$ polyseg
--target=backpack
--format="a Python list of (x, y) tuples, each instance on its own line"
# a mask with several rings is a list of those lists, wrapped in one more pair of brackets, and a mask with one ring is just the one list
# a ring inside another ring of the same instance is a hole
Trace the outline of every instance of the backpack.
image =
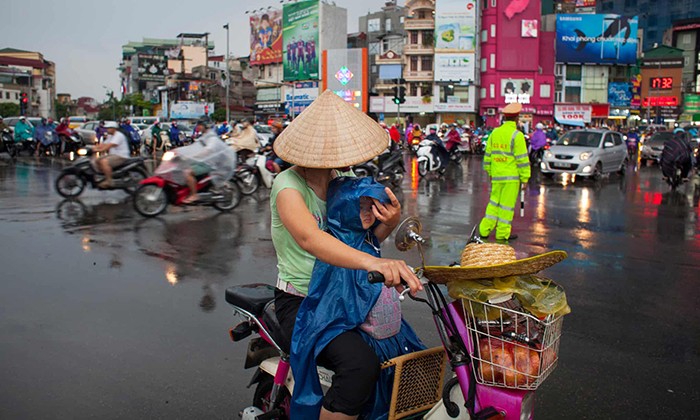
[(117, 131), (123, 134), (127, 140), (128, 146), (129, 146), (129, 150), (131, 155), (135, 155), (138, 150), (137, 149), (137, 145), (134, 141), (131, 133), (125, 129), (121, 127), (120, 126), (117, 130)]

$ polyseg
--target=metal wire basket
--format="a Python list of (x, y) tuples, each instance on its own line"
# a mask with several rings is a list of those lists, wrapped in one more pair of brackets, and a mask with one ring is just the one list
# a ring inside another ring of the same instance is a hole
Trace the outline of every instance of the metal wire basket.
[(512, 299), (496, 304), (463, 299), (462, 303), (466, 326), (470, 333), (473, 361), (472, 366), (477, 382), (486, 385), (525, 390), (536, 390), (556, 367), (563, 320), (562, 316), (549, 315), (544, 319), (540, 319), (524, 311), (517, 299)]
[(446, 365), (446, 355), (443, 347), (436, 347), (427, 350), (411, 353), (391, 359), (382, 364), (382, 369), (394, 368), (395, 372), (392, 390), (392, 397), (388, 419), (390, 420), (406, 418), (429, 410), (441, 399)]

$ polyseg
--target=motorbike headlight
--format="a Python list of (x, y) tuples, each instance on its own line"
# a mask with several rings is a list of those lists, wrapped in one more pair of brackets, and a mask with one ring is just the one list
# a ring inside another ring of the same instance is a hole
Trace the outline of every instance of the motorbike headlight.
[(169, 152), (164, 153), (162, 157), (162, 161), (168, 161), (172, 160), (175, 156), (175, 154), (171, 151), (167, 151)]
[(78, 155), (82, 156), (86, 156), (88, 154), (88, 150), (85, 148), (80, 148), (77, 152)]
[(593, 154), (592, 152), (582, 152), (579, 157), (581, 161), (585, 161), (591, 158)]
[(553, 153), (550, 151), (546, 151), (545, 153), (545, 157), (547, 158), (551, 158), (553, 157)]

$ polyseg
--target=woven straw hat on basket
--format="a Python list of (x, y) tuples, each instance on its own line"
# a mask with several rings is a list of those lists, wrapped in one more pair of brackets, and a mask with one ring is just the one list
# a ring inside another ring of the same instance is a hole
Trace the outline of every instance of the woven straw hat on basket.
[(365, 162), (373, 158), (386, 149), (389, 144), (389, 135), (377, 122), (327, 89), (286, 128), (274, 142), (274, 151), (283, 160), (307, 168), (337, 169)]
[(442, 284), (458, 280), (467, 280), (486, 279), (530, 274), (534, 274), (555, 264), (565, 259), (568, 255), (563, 251), (554, 251), (523, 259), (516, 259), (515, 250), (508, 245), (487, 243), (482, 244), (476, 243), (466, 244), (461, 256), (461, 267), (444, 267), (430, 266), (424, 268), (424, 275), (433, 282)]

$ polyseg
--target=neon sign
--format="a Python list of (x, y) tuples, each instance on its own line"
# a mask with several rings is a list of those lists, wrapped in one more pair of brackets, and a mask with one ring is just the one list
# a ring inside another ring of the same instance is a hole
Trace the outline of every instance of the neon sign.
[(335, 77), (343, 86), (347, 85), (353, 77), (354, 76), (352, 72), (345, 66), (344, 66), (340, 68), (338, 72), (336, 72)]
[(653, 89), (665, 90), (669, 90), (673, 88), (673, 77), (654, 77), (650, 79), (650, 87)]

